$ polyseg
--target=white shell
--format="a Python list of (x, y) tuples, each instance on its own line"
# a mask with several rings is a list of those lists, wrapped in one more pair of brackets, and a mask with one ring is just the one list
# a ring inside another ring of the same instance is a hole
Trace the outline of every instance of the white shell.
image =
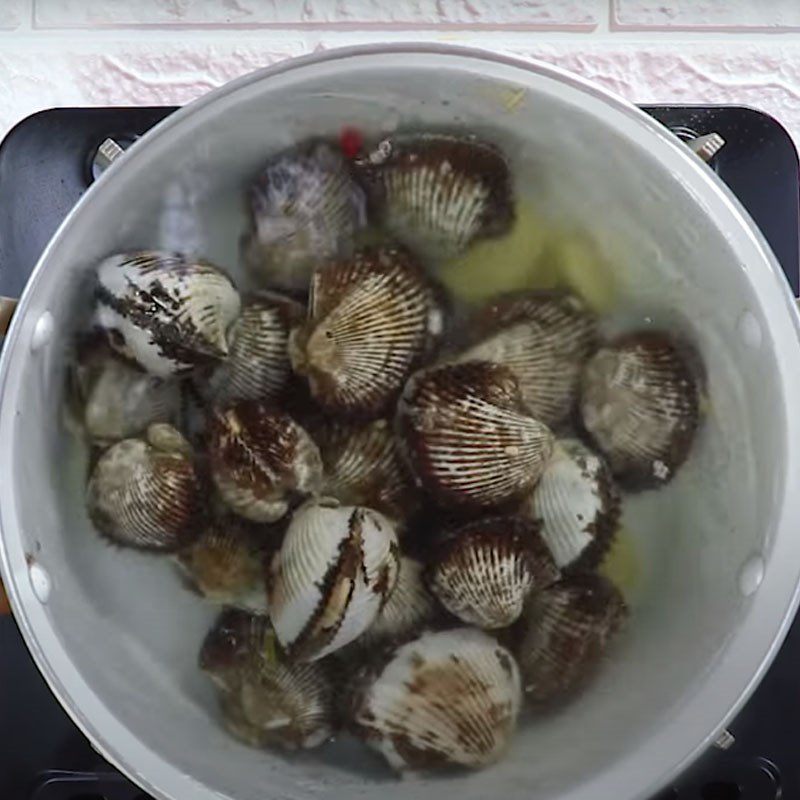
[(521, 704), (520, 676), (513, 656), (492, 638), (476, 629), (462, 628), (448, 631), (423, 634), (418, 638), (399, 647), (374, 678), (354, 694), (352, 718), (357, 730), (397, 770), (424, 770), (451, 765), (477, 768), (489, 765), (502, 756), (512, 736)]
[(97, 268), (95, 323), (107, 333), (112, 347), (154, 375), (163, 377), (187, 371), (198, 365), (223, 358), (228, 353), (227, 332), (241, 310), (239, 295), (229, 279), (211, 264), (179, 254), (154, 251), (140, 251), (109, 256)]
[(282, 546), (272, 563), (269, 597), (271, 621), (281, 643), (293, 659), (308, 661), (317, 659), (344, 646), (358, 637), (371, 625), (394, 587), (398, 570), (398, 544), (393, 524), (380, 513), (363, 507), (341, 506), (333, 499), (311, 500), (296, 511), (288, 528)]
[(553, 454), (539, 482), (526, 502), (526, 513), (539, 522), (541, 535), (547, 544), (558, 566), (563, 568), (579, 562), (584, 565), (595, 566), (601, 560), (611, 543), (620, 516), (620, 497), (609, 469), (602, 458), (577, 439), (562, 439), (557, 441)]

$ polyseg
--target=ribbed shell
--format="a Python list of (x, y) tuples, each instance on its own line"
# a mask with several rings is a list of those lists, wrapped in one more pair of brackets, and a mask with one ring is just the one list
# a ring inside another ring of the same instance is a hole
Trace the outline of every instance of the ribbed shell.
[(442, 318), (429, 283), (410, 254), (402, 249), (384, 247), (377, 250), (362, 250), (349, 260), (329, 264), (317, 270), (312, 279), (308, 321), (293, 333), (290, 342), (290, 354), (295, 370), (307, 376), (311, 392), (317, 402), (329, 412), (359, 416), (375, 416), (383, 412), (401, 390), (404, 381), (442, 327)]
[(266, 403), (245, 399), (225, 410), (213, 412), (209, 424), (209, 459), (212, 478), (223, 499), (231, 510), (248, 519), (258, 522), (273, 522), (287, 513), (292, 494), (306, 494), (317, 490), (321, 479), (322, 468), (319, 450), (306, 431), (287, 414)]
[(175, 381), (152, 376), (110, 354), (106, 348), (91, 353), (77, 364), (75, 368), (83, 426), (87, 435), (97, 444), (106, 444), (143, 434), (151, 423), (173, 423), (177, 418), (181, 403), (180, 385)]
[(291, 366), (287, 348), (290, 328), (302, 319), (304, 310), (302, 305), (279, 294), (263, 292), (245, 297), (240, 316), (231, 328), (229, 352), (225, 361), (215, 370), (201, 390), (218, 405), (226, 405), (241, 400), (267, 400), (276, 398), (284, 389), (291, 375)]
[(456, 765), (478, 769), (495, 762), (503, 755), (513, 733), (521, 703), (520, 676), (513, 656), (493, 639), (476, 629), (462, 628), (443, 632), (427, 633), (399, 647), (374, 677), (364, 676), (364, 685), (356, 692), (352, 702), (352, 719), (355, 730), (383, 755), (394, 769), (421, 771)]
[(344, 504), (368, 506), (397, 519), (402, 519), (408, 516), (416, 506), (414, 489), (405, 466), (401, 460), (393, 430), (386, 420), (381, 419), (366, 423), (331, 421), (313, 433), (321, 452), (324, 470), (324, 493), (336, 498)]
[(463, 622), (485, 629), (495, 629), (509, 626), (519, 618), (529, 594), (555, 582), (559, 576), (558, 568), (538, 532), (538, 525), (519, 517), (506, 516), (489, 518), (469, 523), (452, 531), (439, 545), (428, 572), (429, 585), (444, 607)]
[(539, 482), (526, 502), (526, 513), (539, 523), (542, 536), (560, 569), (568, 566), (591, 568), (597, 566), (609, 548), (618, 525), (621, 510), (620, 495), (609, 469), (602, 457), (597, 454), (577, 439), (559, 439), (554, 452)]
[(392, 137), (381, 142), (373, 153), (357, 162), (356, 171), (365, 184), (384, 227), (405, 244), (425, 257), (438, 259), (458, 255), (475, 239), (502, 234), (510, 228), (514, 215), (514, 208), (508, 164), (501, 152), (491, 145), (474, 139), (442, 134), (423, 134)]
[(599, 350), (586, 366), (582, 379), (581, 412), (584, 427), (607, 459), (614, 474), (629, 488), (642, 488), (661, 485), (669, 481), (688, 456), (698, 423), (699, 407), (699, 390), (692, 369), (669, 335), (653, 331), (639, 331), (624, 335)]
[(438, 613), (437, 603), (428, 590), (423, 577), (424, 568), (423, 563), (403, 555), (399, 562), (399, 571), (395, 587), (370, 627), (359, 640), (368, 646), (382, 640), (400, 640), (420, 630), (429, 623), (434, 621)]
[(262, 614), (267, 614), (266, 568), (270, 551), (277, 549), (277, 543), (273, 546), (266, 540), (257, 541), (251, 530), (231, 515), (212, 520), (199, 537), (190, 547), (178, 554), (178, 562), (192, 586), (209, 601), (216, 604), (236, 607)]
[(416, 373), (407, 383), (398, 406), (397, 420), (402, 452), (421, 486), (443, 505), (491, 507), (522, 497), (533, 487), (541, 474), (552, 451), (553, 437), (547, 426), (532, 417), (523, 406), (517, 380), (509, 368), (491, 362), (475, 361), (433, 367)]
[(151, 374), (162, 377), (189, 371), (196, 366), (220, 360), (228, 354), (227, 332), (240, 312), (240, 298), (232, 283), (219, 269), (207, 262), (180, 254), (155, 251), (140, 251), (110, 256), (100, 263), (97, 270), (95, 323), (107, 333), (112, 347), (126, 357), (136, 361)]
[(296, 512), (288, 528), (281, 548), (272, 563), (269, 598), (271, 620), (281, 643), (294, 660), (313, 661), (350, 643), (371, 625), (393, 589), (397, 578), (399, 557), (397, 540), (393, 524), (381, 514), (363, 507), (341, 506), (332, 498), (309, 502)]
[(330, 146), (323, 143), (311, 143), (273, 158), (255, 182), (250, 192), (251, 226), (243, 241), (244, 259), (253, 275), (264, 285), (306, 291), (312, 270), (327, 258), (349, 254), (355, 234), (366, 223), (365, 200), (363, 192), (351, 179), (346, 161)]
[(142, 549), (170, 551), (188, 544), (199, 532), (199, 521), (203, 506), (203, 493), (187, 444), (176, 430), (166, 425), (151, 425), (146, 439), (126, 439), (114, 445), (100, 457), (90, 477), (87, 489), (87, 504), (89, 515), (98, 531), (118, 544)]
[(627, 615), (627, 608), (621, 595), (611, 582), (595, 573), (571, 576), (535, 595), (532, 599), (522, 627), (523, 631), (518, 656), (526, 695), (534, 704), (545, 704), (562, 699), (583, 686), (599, 665), (612, 639), (620, 630)]
[(331, 735), (333, 727), (333, 689), (330, 673), (326, 666), (318, 664), (293, 664), (286, 660), (266, 619), (262, 617), (223, 616), (205, 642), (201, 654), (201, 664), (223, 690), (222, 709), (226, 728), (235, 736), (254, 746), (275, 746), (290, 750), (311, 748), (323, 743)]
[(576, 296), (564, 292), (541, 291), (511, 295), (487, 305), (473, 322), (477, 341), (459, 356), (459, 360), (489, 360), (508, 366), (517, 378), (523, 398), (532, 415), (549, 426), (556, 426), (569, 417), (577, 404), (582, 368), (597, 345), (596, 318)]

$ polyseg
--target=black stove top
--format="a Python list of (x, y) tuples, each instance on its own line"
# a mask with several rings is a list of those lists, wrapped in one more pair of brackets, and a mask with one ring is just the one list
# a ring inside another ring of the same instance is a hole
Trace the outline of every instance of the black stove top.
[[(18, 296), (38, 258), (56, 228), (92, 181), (96, 149), (109, 136), (124, 146), (176, 109), (165, 107), (150, 108), (53, 109), (19, 122), (0, 145), (0, 295)], [(11, 617), (0, 617), (0, 797), (9, 800), (148, 800), (146, 795), (114, 771), (91, 747), (48, 690), (33, 663)], [(800, 764), (796, 751), (796, 730), (800, 717), (800, 622), (797, 618), (776, 660), (749, 703), (730, 726), (729, 749), (712, 748), (670, 788), (653, 800), (774, 800), (781, 797), (800, 798)], [(797, 153), (787, 132), (769, 116), (745, 107), (643, 106), (646, 111), (683, 138), (717, 132), (727, 142), (710, 163), (746, 207), (773, 248), (797, 296), (800, 292), (800, 182)]]

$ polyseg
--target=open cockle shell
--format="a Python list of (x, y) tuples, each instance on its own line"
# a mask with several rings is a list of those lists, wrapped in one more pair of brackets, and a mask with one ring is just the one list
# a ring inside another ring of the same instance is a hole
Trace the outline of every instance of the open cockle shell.
[(310, 500), (295, 512), (280, 549), (273, 560), (270, 576), (269, 602), (271, 619), (280, 642), (293, 660), (313, 661), (348, 644), (370, 627), (395, 586), (399, 563), (398, 543), (393, 523), (378, 512), (362, 507), (341, 505), (333, 499)]
[(442, 505), (492, 507), (521, 498), (536, 484), (551, 454), (554, 439), (549, 429), (529, 414), (523, 404), (516, 378), (510, 368), (490, 362), (474, 361), (432, 367), (419, 371), (408, 380), (398, 405), (397, 424), (402, 452), (420, 486)]
[(228, 354), (227, 333), (240, 312), (240, 298), (232, 283), (218, 268), (207, 262), (180, 254), (157, 251), (139, 251), (109, 256), (97, 268), (95, 323), (106, 332), (111, 346), (125, 357), (135, 361), (151, 374), (162, 377), (186, 372), (197, 366), (215, 362)]
[(319, 487), (322, 471), (319, 450), (306, 431), (287, 414), (266, 403), (245, 399), (222, 411), (212, 411), (209, 422), (208, 447), (211, 476), (225, 503), (237, 514), (256, 522), (273, 522), (287, 513), (292, 495), (311, 493)]
[(334, 703), (330, 670), (323, 664), (298, 664), (287, 662), (266, 617), (251, 616), (238, 612), (223, 612), (204, 642), (200, 656), (200, 665), (222, 690), (222, 715), (227, 729), (236, 737), (253, 746), (275, 746), (290, 750), (305, 749), (318, 746), (330, 737), (333, 729)]
[(655, 331), (636, 331), (624, 335), (599, 349), (586, 366), (583, 374), (580, 404), (582, 423), (596, 445), (607, 458), (613, 473), (627, 488), (644, 488), (661, 485), (669, 481), (688, 456), (698, 424), (699, 412), (699, 387), (689, 360), (669, 334)]
[(295, 370), (307, 377), (313, 398), (327, 411), (354, 416), (376, 416), (386, 409), (401, 390), (403, 382), (442, 328), (442, 317), (429, 282), (411, 255), (403, 249), (385, 247), (360, 251), (351, 259), (328, 264), (316, 270), (312, 279), (308, 320), (291, 334), (290, 354)]
[(595, 573), (570, 576), (533, 596), (521, 626), (521, 637), (517, 653), (527, 697), (535, 704), (546, 704), (560, 700), (582, 687), (598, 667), (612, 639), (620, 630), (627, 615), (627, 607), (621, 594), (609, 580)]
[(484, 633), (468, 627), (440, 632), (428, 632), (397, 648), (383, 663), (359, 676), (351, 703), (351, 718), (354, 730), (383, 755), (394, 769), (422, 771), (449, 766), (480, 768), (495, 762), (502, 756), (512, 736), (521, 704), (520, 676), (513, 655)]
[(243, 239), (244, 260), (253, 276), (263, 285), (306, 291), (312, 270), (321, 262), (332, 257), (346, 255), (351, 247), (356, 233), (366, 222), (365, 198), (362, 189), (352, 181), (347, 163), (333, 147), (323, 142), (313, 142), (274, 157), (253, 184), (250, 194), (251, 229)]
[(240, 316), (229, 331), (229, 355), (212, 373), (200, 390), (216, 404), (222, 406), (241, 400), (269, 400), (280, 396), (291, 376), (291, 366), (287, 348), (290, 329), (303, 318), (304, 310), (302, 304), (276, 293), (260, 292), (244, 297)]
[(539, 536), (538, 525), (521, 517), (499, 516), (471, 522), (449, 532), (437, 546), (427, 576), (431, 590), (447, 610), (462, 621), (487, 630), (508, 627), (518, 619), (530, 594), (555, 582), (559, 576), (559, 571), (547, 547)]
[(550, 426), (557, 426), (570, 416), (577, 403), (581, 372), (585, 363), (597, 346), (597, 326), (595, 317), (575, 295), (558, 291), (539, 291), (513, 294), (492, 302), (478, 314), (473, 323), (473, 344), (459, 356), (459, 360), (489, 360), (505, 365), (513, 371), (519, 383), (524, 402), (534, 417)]
[(203, 491), (195, 469), (189, 445), (175, 429), (165, 424), (153, 424), (148, 429), (146, 439), (126, 439), (112, 446), (98, 460), (89, 479), (87, 490), (87, 504), (89, 515), (98, 531), (117, 544), (143, 549), (170, 551), (189, 544), (200, 531), (200, 520), (204, 505)]
[(591, 568), (597, 566), (609, 548), (618, 526), (621, 509), (621, 498), (611, 473), (603, 458), (577, 439), (558, 439), (553, 454), (537, 485), (525, 503), (525, 513), (540, 524), (541, 533), (559, 568), (572, 567)]
[(373, 152), (356, 162), (356, 173), (367, 188), (371, 202), (384, 228), (406, 245), (427, 258), (439, 259), (457, 255), (476, 239), (502, 234), (510, 228), (514, 213), (511, 180), (507, 162), (499, 150), (489, 144), (467, 137), (444, 134), (395, 135), (381, 142)]

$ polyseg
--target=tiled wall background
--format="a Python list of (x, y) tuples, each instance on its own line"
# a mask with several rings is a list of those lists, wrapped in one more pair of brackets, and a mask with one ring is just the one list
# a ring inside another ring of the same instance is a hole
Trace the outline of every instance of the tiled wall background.
[(800, 0), (468, 0), (0, 0), (0, 137), (18, 120), (41, 108), (59, 105), (183, 103), (241, 73), (297, 54), (349, 44), (380, 41), (432, 41), (461, 43), (546, 60), (582, 74), (638, 102), (740, 103), (762, 108), (783, 121), (800, 144)]

